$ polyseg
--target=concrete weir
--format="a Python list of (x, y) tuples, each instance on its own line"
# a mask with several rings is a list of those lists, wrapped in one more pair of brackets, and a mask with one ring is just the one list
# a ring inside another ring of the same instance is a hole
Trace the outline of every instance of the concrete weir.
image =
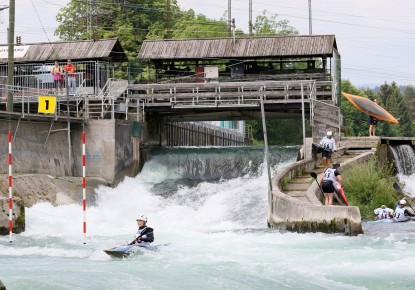
[[(318, 196), (320, 192), (316, 182), (308, 175), (312, 170), (321, 174), (324, 168), (319, 165), (321, 153), (308, 159), (297, 162), (293, 164), (277, 174), (272, 180), (273, 189), (269, 199), (269, 206), (268, 225), (272, 228), (280, 228), (285, 230), (294, 231), (302, 233), (307, 232), (342, 233), (346, 235), (354, 236), (363, 233), (361, 222), (361, 216), (358, 207), (352, 206), (323, 206)], [(350, 169), (353, 164), (365, 162), (374, 154), (376, 145), (379, 140), (367, 140), (366, 145), (361, 146), (359, 150), (354, 152), (345, 147), (341, 147), (338, 151), (339, 157), (335, 160), (341, 162), (341, 172)], [(342, 144), (346, 144), (351, 140), (344, 140)]]

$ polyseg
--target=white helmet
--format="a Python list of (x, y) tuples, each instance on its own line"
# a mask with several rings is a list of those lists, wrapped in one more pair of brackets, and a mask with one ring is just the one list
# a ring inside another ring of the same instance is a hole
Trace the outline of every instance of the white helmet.
[(407, 201), (406, 203), (406, 200), (403, 199), (399, 201), (399, 205), (406, 205)]
[(147, 216), (146, 216), (142, 214), (138, 214), (137, 218), (136, 219), (137, 222), (139, 220), (147, 222), (148, 220)]
[(327, 131), (326, 135), (328, 136), (332, 136), (333, 135), (332, 131)]

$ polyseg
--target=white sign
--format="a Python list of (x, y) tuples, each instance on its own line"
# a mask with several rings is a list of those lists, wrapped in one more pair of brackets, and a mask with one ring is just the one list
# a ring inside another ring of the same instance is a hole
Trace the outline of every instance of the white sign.
[[(20, 58), (24, 57), (26, 53), (30, 47), (29, 45), (25, 46), (15, 46), (14, 49), (14, 58)], [(3, 59), (8, 58), (8, 46), (0, 46), (0, 59)]]

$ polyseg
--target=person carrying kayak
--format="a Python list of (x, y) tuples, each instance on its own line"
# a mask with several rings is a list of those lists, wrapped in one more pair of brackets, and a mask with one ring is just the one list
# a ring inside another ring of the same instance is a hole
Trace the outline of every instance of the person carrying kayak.
[(330, 162), (331, 156), (333, 152), (336, 152), (336, 146), (334, 138), (331, 136), (333, 135), (332, 131), (327, 131), (326, 136), (321, 140), (320, 144), (323, 148), (322, 154), (323, 162), (325, 168), (329, 168), (330, 166)]
[(337, 169), (340, 167), (340, 163), (336, 162), (334, 162), (332, 166), (332, 168), (327, 168), (324, 172), (323, 176), (321, 178), (320, 182), (321, 186), (325, 199), (325, 205), (333, 205), (333, 198), (335, 189), (334, 184), (335, 183), (337, 179), (342, 187), (343, 186), (343, 182), (340, 173)]
[(395, 210), (386, 207), (386, 205), (382, 205), (381, 207), (374, 210), (374, 213), (377, 215), (376, 220), (389, 219), (392, 217), (393, 217), (394, 211)]
[(405, 222), (410, 220), (412, 219), (410, 218), (415, 216), (415, 214), (412, 213), (408, 211), (409, 210), (405, 208), (406, 202), (407, 204), (406, 200), (403, 199), (398, 202), (397, 207), (393, 216), (393, 221), (396, 222)]
[(138, 243), (148, 243), (148, 244), (154, 241), (154, 239), (153, 228), (148, 227), (146, 226), (148, 219), (145, 215), (141, 214), (139, 214), (136, 219), (138, 227), (138, 231), (134, 234), (135, 238), (134, 239), (129, 245), (132, 245)]

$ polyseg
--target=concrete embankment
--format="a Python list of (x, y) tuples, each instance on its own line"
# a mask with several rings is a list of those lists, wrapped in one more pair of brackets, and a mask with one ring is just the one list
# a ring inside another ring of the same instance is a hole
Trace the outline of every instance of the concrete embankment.
[[(306, 232), (343, 233), (347, 235), (356, 235), (363, 233), (360, 212), (358, 208), (354, 206), (322, 206), (319, 197), (319, 189), (316, 183), (309, 176), (309, 172), (314, 171), (319, 167), (319, 158), (313, 158), (294, 163), (290, 166), (276, 175), (272, 180), (273, 190), (270, 199), (268, 223), (270, 227), (280, 228), (291, 231)], [(299, 176), (303, 176), (309, 180), (305, 185), (307, 189), (301, 196), (296, 197), (284, 192), (283, 188), (287, 186), (290, 181)], [(344, 171), (350, 169), (352, 165), (361, 162), (366, 162), (374, 153), (374, 151), (369, 151), (348, 157), (343, 158), (341, 170)], [(344, 150), (340, 150), (338, 154), (344, 154)], [(322, 171), (322, 167), (318, 170)]]

